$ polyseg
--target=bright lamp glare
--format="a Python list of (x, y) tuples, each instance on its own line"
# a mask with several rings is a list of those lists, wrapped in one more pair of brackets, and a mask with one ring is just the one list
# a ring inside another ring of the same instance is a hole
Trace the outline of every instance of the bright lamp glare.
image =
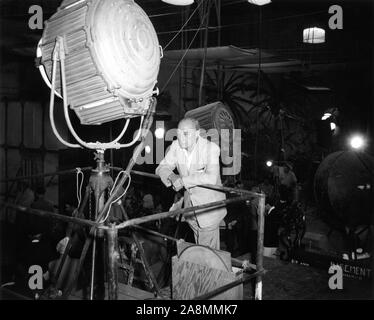
[(194, 0), (163, 0), (161, 1), (172, 5), (183, 6), (192, 5), (190, 4), (194, 3)]
[(163, 139), (165, 132), (164, 128), (160, 128), (162, 127), (158, 128), (155, 131), (155, 135), (157, 139)]
[(330, 125), (331, 131), (334, 131), (336, 128), (336, 124), (333, 122), (331, 122)]
[(273, 164), (274, 163), (270, 160), (266, 162), (266, 165), (269, 167), (271, 167)]
[(330, 118), (332, 114), (330, 113), (326, 113), (322, 116), (321, 120), (325, 120), (329, 118), (329, 116)]
[(145, 152), (149, 154), (151, 151), (151, 149), (149, 145), (148, 145), (146, 146), (145, 147)]
[(303, 42), (306, 43), (313, 43), (311, 44), (320, 43), (324, 43), (325, 41), (325, 30), (321, 28), (313, 27), (311, 28), (307, 28), (303, 30)]
[(256, 5), (260, 6), (265, 5), (271, 3), (271, 0), (248, 0), (248, 2), (254, 5)]
[(360, 149), (364, 147), (365, 142), (363, 137), (358, 135), (356, 136), (351, 137), (350, 142), (350, 146), (354, 149)]

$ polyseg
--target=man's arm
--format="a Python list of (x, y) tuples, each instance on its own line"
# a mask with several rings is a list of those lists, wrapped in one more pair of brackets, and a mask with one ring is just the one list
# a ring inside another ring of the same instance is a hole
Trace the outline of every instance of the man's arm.
[(218, 177), (220, 173), (219, 160), (220, 152), (220, 148), (216, 144), (212, 143), (207, 151), (208, 157), (205, 172), (198, 173), (192, 174), (188, 176), (182, 178), (185, 188), (189, 188), (193, 187), (197, 185), (208, 184), (215, 184)]
[(160, 163), (155, 172), (158, 176), (160, 176), (161, 180), (166, 187), (167, 187), (171, 186), (171, 182), (168, 178), (173, 172), (176, 166), (176, 161), (175, 148), (174, 141), (167, 150), (166, 153), (165, 157)]

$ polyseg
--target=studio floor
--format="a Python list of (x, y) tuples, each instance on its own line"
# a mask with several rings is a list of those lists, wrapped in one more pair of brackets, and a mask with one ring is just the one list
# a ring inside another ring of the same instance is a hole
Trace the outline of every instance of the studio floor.
[[(267, 271), (263, 279), (263, 300), (355, 300), (361, 300), (374, 299), (374, 292), (372, 291), (370, 281), (343, 278), (343, 290), (331, 290), (328, 285), (329, 276), (328, 271), (317, 268), (288, 262), (284, 262), (273, 258), (264, 257), (264, 267)], [(244, 285), (244, 299), (252, 299), (251, 290), (251, 284)], [(239, 258), (246, 258), (246, 256), (242, 256)]]

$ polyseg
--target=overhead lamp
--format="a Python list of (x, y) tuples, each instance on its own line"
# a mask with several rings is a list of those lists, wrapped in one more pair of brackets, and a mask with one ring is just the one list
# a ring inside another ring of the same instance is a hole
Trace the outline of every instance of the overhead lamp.
[(163, 139), (165, 134), (165, 129), (162, 127), (158, 127), (155, 131), (155, 135), (157, 139)]
[(146, 145), (145, 147), (145, 151), (148, 155), (151, 151), (151, 147), (148, 145)]
[(248, 0), (249, 3), (254, 5), (261, 6), (271, 3), (271, 0)]
[(325, 120), (331, 117), (332, 115), (333, 114), (327, 112), (325, 113), (324, 114), (321, 119), (321, 120)]
[(190, 5), (194, 3), (194, 0), (163, 0), (161, 1), (172, 5), (181, 6), (185, 6)]
[(307, 28), (303, 30), (303, 42), (306, 43), (316, 44), (319, 43), (324, 43), (325, 41), (325, 30), (321, 28), (315, 27), (310, 27), (312, 28)]
[(266, 166), (269, 167), (271, 167), (273, 165), (273, 161), (269, 160), (266, 162)]

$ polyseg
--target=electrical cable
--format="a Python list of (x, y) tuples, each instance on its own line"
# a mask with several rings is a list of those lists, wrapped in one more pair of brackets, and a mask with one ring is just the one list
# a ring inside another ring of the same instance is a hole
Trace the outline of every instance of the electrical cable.
[(173, 38), (167, 43), (163, 49), (165, 51), (166, 49), (172, 42), (183, 30), (187, 24), (191, 19), (195, 13), (199, 8), (202, 5), (203, 1), (201, 1), (183, 25), (177, 32)]
[[(194, 41), (196, 37), (199, 32), (199, 31), (200, 30), (196, 31), (189, 45), (186, 49), (183, 55), (173, 71), (164, 85), (160, 92), (160, 94), (162, 93), (167, 86), (171, 80), (175, 73), (178, 69), (184, 58), (187, 54)], [(202, 27), (205, 22), (205, 20), (207, 17), (208, 13), (206, 13), (201, 22), (199, 29)]]
[[(117, 199), (113, 200), (110, 204), (106, 215), (99, 223), (103, 223), (108, 219), (110, 212), (112, 204), (116, 202), (120, 199), (126, 194), (129, 187), (131, 183), (131, 175), (128, 175), (128, 183), (124, 191)], [(110, 189), (110, 194), (112, 194), (112, 193), (115, 188), (119, 178), (123, 173), (127, 173), (123, 170), (119, 172), (116, 178), (111, 190)]]
[[(76, 192), (78, 204), (77, 205), (77, 209), (79, 209), (81, 203), (82, 195), (82, 187), (84, 179), (84, 175), (81, 169), (82, 168), (77, 167), (76, 170), (77, 170), (76, 179)], [(82, 178), (80, 185), (79, 184), (79, 177), (81, 174)]]

